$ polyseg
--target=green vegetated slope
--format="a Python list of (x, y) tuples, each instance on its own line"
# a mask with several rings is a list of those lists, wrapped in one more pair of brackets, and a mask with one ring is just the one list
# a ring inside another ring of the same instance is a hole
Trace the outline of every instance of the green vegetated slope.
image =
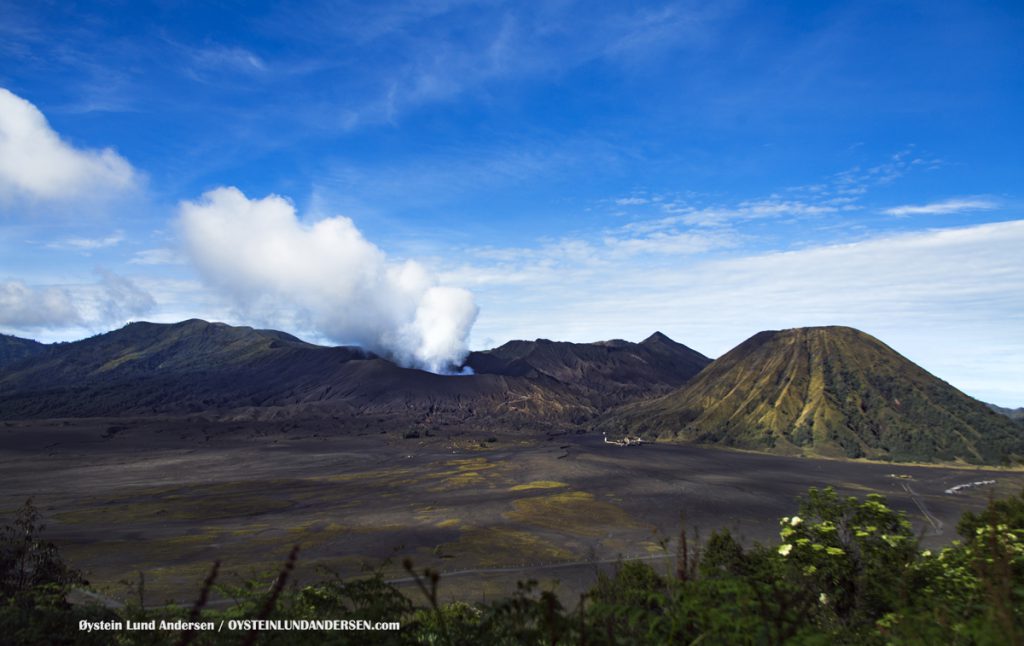
[(606, 430), (670, 437), (755, 450), (911, 461), (962, 460), (973, 463), (1002, 463), (1024, 456), (1024, 436), (1021, 427), (920, 368), (872, 336), (848, 327), (816, 327), (760, 332), (718, 359), (682, 388), (660, 398), (624, 407), (603, 424)]
[(1024, 407), (1012, 408), (1007, 408), (992, 404), (987, 404), (992, 410), (1019, 422), (1024, 422)]

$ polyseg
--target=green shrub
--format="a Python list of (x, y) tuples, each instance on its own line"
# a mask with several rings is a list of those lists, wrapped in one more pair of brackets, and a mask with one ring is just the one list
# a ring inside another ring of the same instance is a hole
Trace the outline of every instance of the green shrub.
[[(937, 552), (920, 551), (904, 514), (891, 510), (880, 496), (840, 498), (831, 488), (809, 491), (795, 515), (781, 519), (778, 543), (745, 547), (727, 531), (714, 532), (676, 576), (662, 575), (644, 561), (621, 562), (570, 607), (532, 582), (521, 583), (510, 597), (486, 603), (438, 602), (438, 573), (406, 566), (421, 591), (409, 597), (385, 580), (381, 571), (350, 580), (334, 576), (307, 586), (285, 585), (295, 562), (295, 551), (276, 578), (253, 580), (221, 591), (239, 603), (223, 611), (204, 606), (218, 571), (214, 565), (194, 607), (145, 608), (140, 604), (114, 611), (94, 606), (71, 606), (64, 600), (69, 587), (86, 585), (79, 574), (64, 564), (53, 545), (42, 540), (38, 513), (29, 502), (1, 533), (3, 602), (0, 606), (0, 642), (16, 644), (55, 643), (109, 643), (112, 634), (79, 632), (78, 620), (275, 618), (280, 619), (344, 618), (402, 622), (401, 632), (269, 632), (252, 636), (261, 644), (630, 644), (673, 643), (734, 644), (1016, 644), (1024, 638), (1024, 496), (993, 502), (979, 514), (965, 514), (959, 526), (964, 538)], [(221, 643), (216, 633), (177, 634), (118, 632), (115, 641), (126, 644)], [(244, 634), (227, 638), (241, 644)]]

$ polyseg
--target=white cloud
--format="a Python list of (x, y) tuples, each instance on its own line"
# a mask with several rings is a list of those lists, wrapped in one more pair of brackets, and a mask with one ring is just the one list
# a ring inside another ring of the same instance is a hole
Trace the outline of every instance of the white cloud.
[(137, 176), (131, 165), (111, 148), (100, 150), (78, 149), (66, 142), (51, 128), (43, 114), (31, 103), (0, 87), (0, 198), (23, 197), (40, 200), (60, 200), (85, 196), (98, 197), (109, 191), (117, 192), (129, 189), (137, 183)]
[(645, 198), (641, 197), (631, 197), (627, 198), (619, 198), (614, 201), (616, 205), (623, 206), (636, 206), (648, 204), (649, 200)]
[(877, 237), (850, 244), (825, 245), (801, 250), (711, 260), (699, 255), (608, 257), (597, 248), (573, 261), (562, 260), (557, 251), (515, 259), (515, 254), (491, 253), (498, 260), (475, 258), (476, 263), (453, 270), (452, 280), (478, 278), (473, 285), (482, 309), (473, 338), (554, 338), (583, 341), (615, 337), (639, 339), (658, 329), (711, 356), (719, 355), (759, 330), (832, 324), (851, 325), (875, 335), (928, 370), (969, 393), (1005, 405), (1024, 405), (1024, 255), (1024, 224), (1024, 220)]
[(192, 55), (193, 61), (198, 65), (205, 68), (219, 68), (247, 72), (263, 72), (268, 68), (262, 58), (247, 49), (239, 47), (229, 47), (221, 45), (215, 45), (209, 47), (193, 50)]
[(50, 248), (63, 249), (75, 249), (84, 251), (88, 251), (116, 246), (125, 239), (123, 232), (118, 231), (110, 235), (102, 238), (70, 238), (50, 243), (45, 246)]
[(180, 204), (180, 224), (188, 252), (205, 279), (232, 299), (236, 307), (248, 314), (279, 325), (284, 312), (291, 328), (299, 318), (325, 336), (339, 343), (357, 343), (404, 363), (438, 372), (459, 364), (466, 353), (466, 340), (478, 312), (472, 295), (464, 289), (441, 286), (418, 262), (395, 262), (364, 238), (349, 218), (338, 216), (307, 224), (300, 221), (291, 202), (277, 195), (251, 201), (236, 188), (221, 188), (205, 193), (199, 201)]
[(96, 271), (100, 277), (99, 285), (102, 290), (102, 295), (97, 304), (100, 310), (100, 319), (105, 322), (115, 324), (123, 323), (136, 317), (150, 313), (155, 309), (156, 303), (152, 296), (129, 279), (101, 269)]
[(94, 283), (55, 285), (28, 285), (21, 281), (0, 282), (0, 327), (17, 332), (34, 332), (38, 330), (88, 332), (113, 327), (154, 311), (156, 304), (152, 296), (129, 279), (98, 268), (99, 281)]
[(829, 183), (831, 192), (840, 196), (861, 196), (871, 188), (889, 184), (905, 175), (913, 169), (933, 170), (942, 166), (943, 160), (915, 155), (912, 146), (890, 156), (887, 161), (865, 169), (858, 166), (840, 172), (833, 175)]
[(962, 198), (960, 199), (953, 199), (921, 205), (906, 205), (885, 209), (883, 213), (896, 216), (921, 215), (936, 215), (951, 214), (968, 211), (997, 209), (998, 204), (991, 200), (979, 198)]
[[(326, 20), (321, 16), (314, 21), (291, 10), (276, 21), (322, 41), (321, 51), (338, 53), (337, 44), (353, 44), (372, 56), (388, 43), (386, 62), (372, 61), (374, 88), (368, 96), (365, 90), (340, 94), (338, 101), (326, 103), (330, 113), (315, 117), (317, 122), (350, 128), (376, 123), (394, 122), (407, 112), (425, 104), (448, 101), (463, 94), (477, 91), (496, 81), (523, 78), (560, 76), (567, 70), (601, 60), (614, 65), (637, 66), (674, 48), (697, 48), (708, 42), (719, 23), (733, 9), (723, 6), (674, 8), (653, 11), (641, 8), (598, 12), (590, 11), (585, 3), (520, 3), (513, 9), (499, 3), (476, 13), (469, 30), (459, 14), (461, 2), (411, 3), (400, 11), (381, 10), (376, 2), (358, 10), (348, 5)], [(327, 66), (326, 62), (308, 65), (313, 72)], [(300, 107), (319, 113), (323, 107), (310, 105)], [(573, 24), (571, 31), (558, 28), (560, 24)]]
[(718, 249), (732, 247), (735, 243), (735, 236), (725, 232), (716, 232), (712, 233), (679, 231), (658, 231), (645, 235), (633, 237), (615, 236), (607, 236), (604, 240), (606, 250), (614, 259), (640, 254), (683, 255), (694, 255)]
[(184, 258), (172, 249), (164, 248), (155, 248), (136, 252), (129, 262), (130, 264), (145, 265), (168, 265), (183, 264), (186, 262)]
[(783, 200), (773, 196), (766, 199), (745, 201), (733, 206), (717, 206), (698, 208), (674, 202), (662, 203), (662, 210), (672, 215), (665, 218), (633, 224), (633, 229), (652, 231), (682, 224), (705, 227), (720, 226), (727, 223), (777, 217), (809, 217), (825, 215), (838, 212), (841, 208), (829, 203), (814, 204), (798, 200)]
[(62, 327), (79, 324), (83, 321), (67, 289), (52, 286), (36, 287), (30, 286), (18, 281), (0, 282), (0, 325), (12, 329), (27, 329), (53, 327)]

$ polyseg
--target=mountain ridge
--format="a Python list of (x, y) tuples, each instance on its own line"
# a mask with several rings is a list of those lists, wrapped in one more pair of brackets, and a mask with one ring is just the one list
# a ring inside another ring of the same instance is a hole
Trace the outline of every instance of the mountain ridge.
[(868, 334), (841, 325), (758, 332), (714, 361), (658, 332), (637, 343), (617, 339), (588, 343), (514, 340), (489, 350), (470, 353), (465, 360), (468, 376), (439, 375), (405, 367), (355, 347), (314, 345), (286, 333), (191, 319), (175, 324), (137, 323), (81, 341), (46, 345), (10, 336), (0, 337), (0, 419), (212, 414), (237, 419), (326, 418), (340, 427), (366, 430), (457, 429), (461, 432), (594, 430), (781, 453), (907, 461), (1008, 462), (1024, 457), (1024, 427), (955, 389)]
[[(471, 377), (443, 376), (403, 367), (359, 348), (316, 346), (284, 333), (192, 319), (170, 324), (139, 322), (85, 340), (35, 347), (10, 339), (5, 345), (31, 348), (31, 354), (0, 368), (0, 417), (64, 417), (136, 414), (173, 414), (246, 409), (253, 415), (271, 414), (318, 415), (382, 415), (397, 424), (436, 421), (450, 423), (482, 418), (520, 426), (532, 420), (545, 423), (580, 423), (611, 405), (652, 392), (668, 392), (711, 361), (679, 343), (654, 350), (628, 342), (618, 347), (556, 342), (511, 342), (500, 349), (469, 354), (466, 364), (478, 373)], [(686, 365), (676, 366), (673, 357), (687, 357)]]
[(874, 337), (849, 327), (830, 326), (759, 332), (714, 361), (694, 379), (670, 394), (625, 406), (601, 422), (605, 432), (632, 433), (783, 453), (899, 460), (997, 462), (1024, 456), (1024, 442), (1017, 426), (905, 358)]

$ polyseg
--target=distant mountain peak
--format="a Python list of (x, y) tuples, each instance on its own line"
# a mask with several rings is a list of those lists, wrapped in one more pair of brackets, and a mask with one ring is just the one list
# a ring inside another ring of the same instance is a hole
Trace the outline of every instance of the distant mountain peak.
[(777, 452), (917, 461), (958, 460), (989, 463), (1024, 456), (1024, 441), (1016, 425), (917, 366), (871, 335), (847, 326), (822, 326), (758, 332), (716, 360), (682, 388), (665, 396), (627, 407), (607, 421), (608, 428)]
[(254, 407), (298, 406), (294, 410), (339, 411), (343, 417), (362, 410), (406, 420), (447, 415), (454, 419), (475, 415), (517, 417), (519, 423), (582, 420), (621, 403), (670, 391), (698, 373), (711, 360), (676, 344), (574, 343), (543, 339), (510, 341), (493, 350), (471, 353), (465, 364), (477, 373), (472, 377), (447, 377), (406, 369), (355, 348), (317, 346), (277, 331), (191, 319), (175, 323), (134, 322), (114, 331), (59, 346), (46, 346), (29, 341), (0, 338), (0, 355), (36, 353), (32, 359), (21, 359), (0, 373), (0, 417), (79, 416), (109, 416), (150, 413), (175, 414)]
[(663, 343), (668, 342), (673, 343), (677, 343), (669, 337), (660, 331), (656, 331), (640, 343), (642, 344)]

